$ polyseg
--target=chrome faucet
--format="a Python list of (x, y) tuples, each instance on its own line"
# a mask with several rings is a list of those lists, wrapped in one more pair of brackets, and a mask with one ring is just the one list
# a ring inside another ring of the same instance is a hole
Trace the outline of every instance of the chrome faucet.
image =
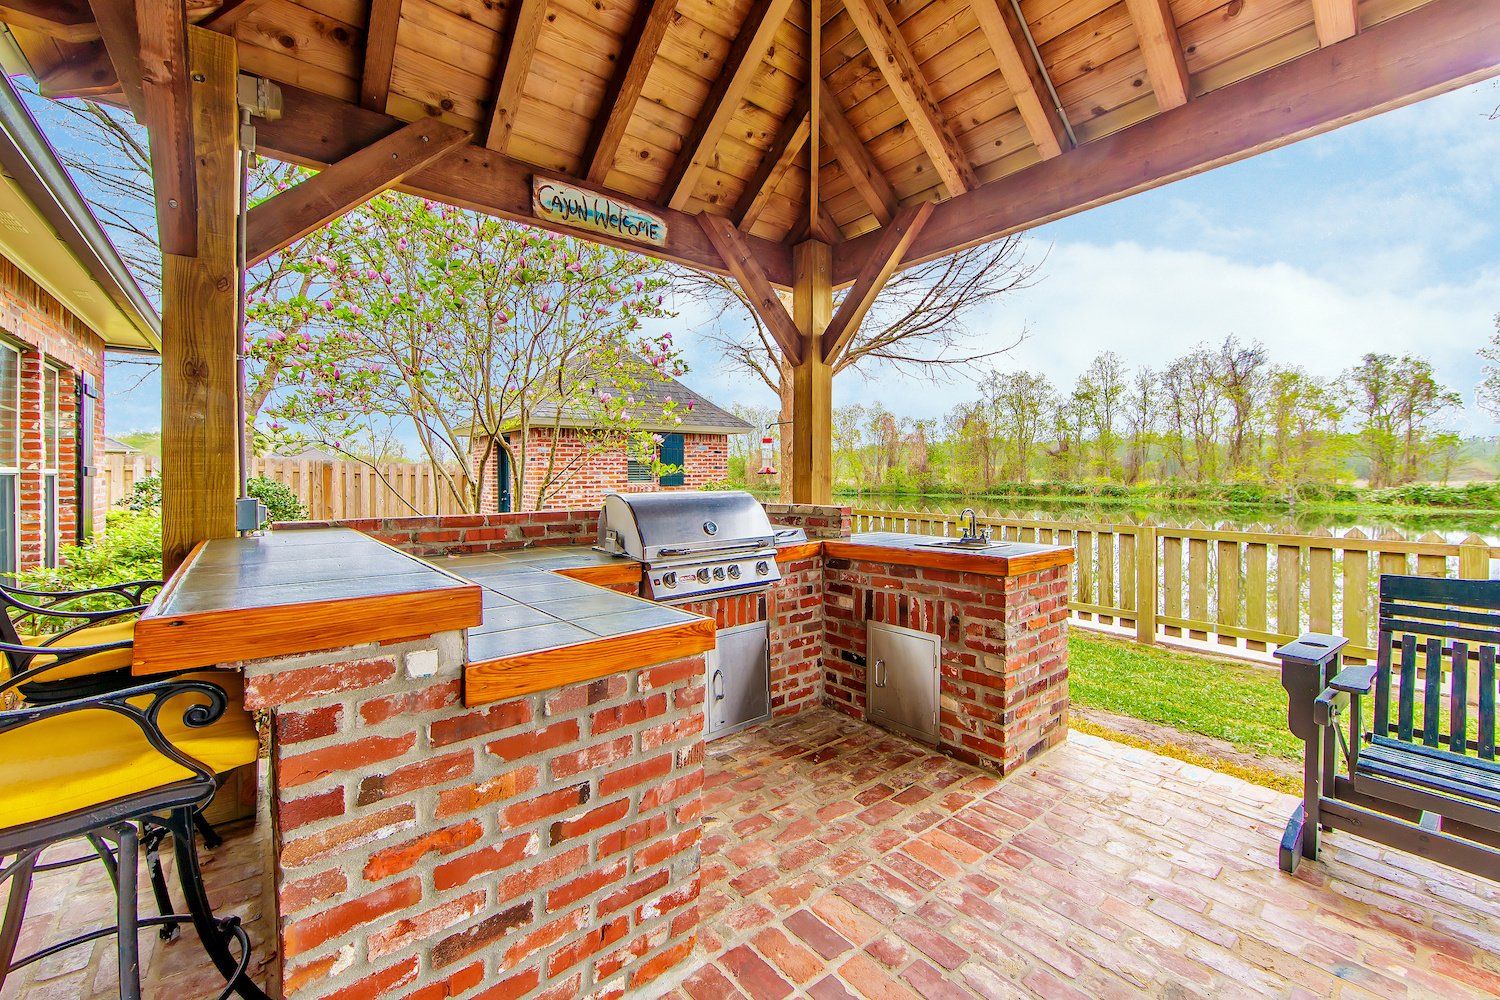
[(971, 506), (962, 510), (959, 515), (960, 522), (967, 518), (968, 524), (964, 528), (960, 541), (969, 542), (988, 541), (988, 532), (982, 534), (978, 526), (977, 513)]

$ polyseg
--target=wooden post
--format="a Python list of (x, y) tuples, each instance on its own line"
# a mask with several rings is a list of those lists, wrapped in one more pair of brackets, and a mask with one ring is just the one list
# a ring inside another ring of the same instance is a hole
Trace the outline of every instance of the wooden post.
[(191, 147), (177, 150), (175, 155), (196, 160), (197, 257), (163, 254), (162, 425), (163, 437), (163, 572), (170, 575), (199, 541), (235, 534), (234, 505), (238, 490), (236, 407), (236, 347), (239, 305), (236, 242), (239, 178), (236, 89), (237, 58), (232, 38), (191, 26), (187, 28), (190, 75)]
[(1136, 626), (1137, 641), (1147, 645), (1156, 643), (1157, 585), (1157, 537), (1155, 524), (1143, 521), (1138, 528), (1135, 541), (1135, 566)]
[(1475, 579), (1484, 580), (1490, 578), (1490, 557), (1488, 544), (1476, 534), (1472, 534), (1460, 541), (1458, 574), (1461, 579)]
[(829, 245), (810, 239), (795, 247), (793, 257), (793, 318), (802, 342), (802, 360), (793, 368), (792, 502), (827, 504), (832, 502), (832, 367), (822, 358), (821, 339), (832, 317), (831, 258)]

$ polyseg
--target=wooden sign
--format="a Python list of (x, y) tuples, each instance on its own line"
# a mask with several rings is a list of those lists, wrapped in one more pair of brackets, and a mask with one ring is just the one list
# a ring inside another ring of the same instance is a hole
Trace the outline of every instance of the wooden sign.
[(567, 226), (645, 244), (665, 247), (667, 240), (667, 223), (663, 218), (628, 204), (545, 177), (533, 175), (533, 212), (536, 217)]

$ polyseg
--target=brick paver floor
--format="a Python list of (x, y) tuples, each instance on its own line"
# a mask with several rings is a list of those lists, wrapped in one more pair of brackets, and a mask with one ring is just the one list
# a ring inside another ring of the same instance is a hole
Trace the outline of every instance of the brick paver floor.
[(1111, 997), (1122, 996), (1463, 997), (1500, 995), (1500, 887), (1339, 833), (1327, 836), (1323, 859), (1288, 877), (1275, 867), (1275, 849), (1293, 798), (1214, 772), (1081, 734), (1004, 781), (830, 712), (821, 711), (710, 744), (703, 864), (701, 965), (671, 995), (702, 1000), (736, 997)]

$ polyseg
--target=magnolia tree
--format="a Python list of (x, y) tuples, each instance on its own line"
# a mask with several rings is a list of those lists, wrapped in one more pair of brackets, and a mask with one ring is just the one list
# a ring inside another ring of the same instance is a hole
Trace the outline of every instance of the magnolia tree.
[[(659, 473), (671, 471), (657, 460), (660, 437), (649, 430), (682, 422), (675, 403), (655, 401), (647, 390), (652, 379), (681, 374), (684, 368), (670, 333), (646, 334), (642, 321), (669, 316), (662, 303), (666, 274), (645, 258), (393, 192), (377, 198), (274, 259), (247, 296), (247, 348), (251, 363), (247, 408), (272, 447), (318, 445), (355, 458), (373, 420), (410, 425), (422, 457), (463, 510), (478, 511), (486, 482), (496, 475), (502, 448), (509, 449), (517, 502), (526, 494), (540, 507), (556, 496), (601, 450), (621, 448)], [(557, 432), (573, 427), (581, 448), (526, 454), (534, 430)]]

